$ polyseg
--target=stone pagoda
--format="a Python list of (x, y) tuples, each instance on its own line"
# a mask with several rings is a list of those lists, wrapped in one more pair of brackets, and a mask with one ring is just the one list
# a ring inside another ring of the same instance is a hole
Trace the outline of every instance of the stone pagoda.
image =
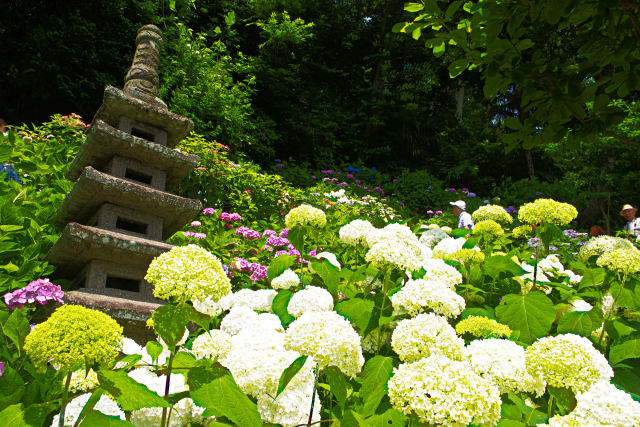
[(126, 76), (124, 90), (109, 86), (105, 89), (103, 103), (92, 121), (85, 142), (67, 172), (67, 177), (76, 183), (58, 210), (58, 224), (65, 227), (62, 235), (46, 257), (56, 267), (56, 276), (72, 279), (74, 291), (66, 293), (66, 301), (106, 311), (123, 324), (137, 329), (157, 306), (151, 286), (143, 280), (148, 267), (153, 258), (171, 249), (172, 245), (163, 241), (195, 217), (203, 209), (200, 201), (181, 197), (166, 191), (176, 186), (197, 164), (200, 159), (172, 148), (192, 130), (193, 123), (190, 119), (171, 113), (157, 94), (159, 82), (157, 70), (162, 39), (161, 31), (156, 26), (146, 25), (139, 29), (136, 40), (136, 50), (132, 65)]

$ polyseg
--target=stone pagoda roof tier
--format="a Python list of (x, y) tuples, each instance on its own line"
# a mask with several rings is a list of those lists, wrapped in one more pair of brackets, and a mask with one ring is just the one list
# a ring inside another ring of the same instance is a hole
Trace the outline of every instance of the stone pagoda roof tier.
[(167, 186), (175, 186), (196, 166), (200, 159), (198, 156), (184, 153), (168, 147), (139, 138), (113, 127), (101, 120), (95, 120), (89, 130), (85, 141), (66, 174), (67, 178), (74, 181), (80, 176), (86, 166), (91, 166), (102, 171), (114, 155), (135, 159), (149, 167), (155, 168), (167, 172)]
[(121, 264), (125, 266), (148, 266), (153, 259), (174, 247), (170, 244), (115, 232), (72, 222), (65, 227), (61, 236), (47, 254), (47, 260), (57, 266), (56, 275), (65, 275), (72, 277), (82, 270), (87, 263), (92, 260), (102, 260)]
[(185, 224), (198, 215), (202, 208), (202, 204), (199, 200), (185, 198), (161, 191), (98, 171), (90, 166), (86, 166), (78, 180), (61, 205), (58, 210), (57, 225), (62, 226), (69, 222), (87, 223), (104, 203), (108, 203), (136, 210), (149, 215), (153, 215), (163, 219), (163, 238), (168, 238)]
[(119, 127), (120, 118), (126, 118), (152, 126), (167, 132), (167, 147), (172, 148), (181, 140), (188, 135), (193, 128), (193, 121), (187, 118), (168, 111), (158, 106), (127, 95), (121, 90), (111, 86), (106, 86), (104, 93), (104, 97), (102, 105), (94, 117), (93, 121), (101, 120), (116, 128)]

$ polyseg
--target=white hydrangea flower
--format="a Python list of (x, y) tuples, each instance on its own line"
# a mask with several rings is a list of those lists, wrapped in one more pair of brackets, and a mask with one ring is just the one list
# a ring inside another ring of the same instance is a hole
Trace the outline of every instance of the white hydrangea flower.
[(332, 295), (325, 289), (314, 286), (307, 286), (307, 287), (293, 294), (288, 304), (287, 310), (292, 315), (297, 318), (301, 316), (303, 313), (311, 311), (330, 311), (333, 309), (334, 303)]
[(95, 371), (91, 368), (88, 372), (84, 369), (81, 369), (73, 371), (70, 381), (69, 387), (69, 391), (73, 392), (77, 392), (81, 391), (85, 392), (93, 389), (98, 387), (99, 383), (97, 375)]
[(241, 305), (230, 310), (221, 322), (220, 327), (221, 330), (226, 332), (232, 336), (238, 333), (244, 329), (258, 327), (259, 323), (258, 313), (248, 307)]
[(436, 281), (447, 285), (449, 288), (454, 289), (456, 285), (461, 284), (463, 279), (462, 274), (453, 266), (446, 264), (444, 260), (434, 258), (422, 262), (421, 266), (425, 271), (424, 280)]
[(353, 377), (361, 370), (364, 363), (362, 352), (360, 335), (354, 330), (350, 322), (334, 311), (323, 311), (321, 312), (307, 312), (303, 314), (289, 326), (285, 333), (285, 348), (313, 357), (318, 363), (320, 367), (335, 366), (347, 375)]
[(291, 269), (286, 269), (282, 274), (275, 278), (271, 281), (271, 285), (273, 289), (288, 289), (292, 287), (299, 286), (300, 282), (299, 276)]
[[(290, 382), (285, 389), (275, 400), (270, 396), (262, 393), (257, 399), (257, 406), (263, 422), (276, 424), (285, 427), (294, 427), (300, 425), (306, 425), (309, 415), (310, 406), (313, 390), (313, 380), (294, 387)], [(312, 420), (312, 424), (320, 421), (321, 402), (316, 392)]]
[(340, 228), (339, 233), (339, 239), (347, 245), (356, 246), (366, 243), (366, 237), (374, 228), (370, 221), (357, 219)]
[(199, 336), (193, 341), (191, 351), (197, 359), (212, 358), (224, 358), (231, 349), (231, 335), (221, 330), (214, 329)]
[(388, 393), (391, 404), (397, 410), (405, 414), (417, 414), (422, 421), (431, 425), (456, 426), (474, 425), (483, 426), (494, 426), (500, 418), (501, 406), (500, 392), (494, 384), (475, 373), (467, 362), (455, 361), (441, 355), (433, 355), (411, 363), (404, 363), (394, 370), (394, 374), (388, 383)]
[(391, 345), (402, 361), (411, 362), (433, 354), (442, 354), (452, 359), (459, 360), (463, 357), (464, 341), (458, 337), (454, 329), (447, 321), (445, 317), (430, 313), (420, 314), (414, 318), (400, 321), (394, 330), (392, 336)]
[(579, 299), (572, 302), (571, 301), (571, 305), (575, 311), (579, 311), (584, 312), (590, 311), (593, 307), (593, 306), (583, 300)]
[(579, 261), (585, 262), (593, 256), (600, 256), (606, 252), (618, 249), (633, 249), (634, 247), (632, 243), (625, 239), (617, 237), (602, 235), (589, 239), (580, 249), (578, 255)]
[(214, 317), (222, 313), (225, 309), (221, 302), (226, 301), (225, 297), (221, 297), (220, 301), (215, 301), (211, 298), (200, 299), (196, 299), (192, 301), (194, 309), (199, 312), (209, 316)]
[(434, 257), (444, 257), (448, 255), (452, 254), (460, 250), (466, 241), (467, 240), (463, 238), (459, 238), (447, 237), (447, 238), (440, 240), (433, 249)]
[(551, 273), (560, 274), (564, 272), (564, 267), (560, 261), (557, 254), (552, 254), (538, 262), (538, 268), (544, 272)]
[[(85, 393), (74, 398), (68, 403), (65, 410), (64, 423), (65, 426), (71, 426), (75, 424), (81, 412), (91, 395), (91, 393)], [(125, 420), (125, 414), (114, 400), (110, 396), (103, 394), (93, 409), (107, 415), (119, 417), (121, 420)], [(59, 424), (60, 414), (58, 414), (53, 417), (53, 421), (50, 427), (58, 427)]]
[(432, 309), (435, 313), (443, 315), (446, 317), (455, 317), (459, 315), (465, 307), (465, 300), (454, 291), (446, 284), (441, 282), (420, 279), (416, 280), (409, 280), (402, 289), (393, 295), (391, 299), (394, 310), (399, 311), (406, 310), (410, 315), (414, 315), (426, 309)]
[(587, 391), (576, 395), (577, 405), (571, 413), (565, 416), (556, 416), (549, 420), (549, 426), (561, 426), (572, 425), (600, 427), (621, 426), (640, 426), (640, 403), (636, 402), (631, 396), (608, 382), (600, 381), (591, 386)]
[(366, 235), (365, 239), (368, 247), (370, 247), (385, 240), (394, 240), (406, 241), (415, 244), (419, 243), (417, 236), (415, 236), (409, 227), (405, 225), (396, 223), (391, 223), (380, 229), (373, 229)]
[(604, 317), (609, 316), (614, 308), (614, 297), (609, 294), (602, 296), (601, 307), (603, 314)]
[[(137, 368), (129, 372), (128, 375), (137, 382), (143, 384), (152, 391), (164, 398), (166, 380), (166, 375), (162, 375), (158, 376), (156, 373), (145, 367), (141, 368)], [(184, 375), (173, 373), (171, 374), (169, 394), (171, 394), (184, 392), (188, 390), (185, 380)]]
[(493, 382), (499, 389), (501, 394), (512, 392), (517, 393), (521, 392), (534, 393), (539, 396), (545, 393), (546, 384), (540, 375), (534, 377), (527, 371), (525, 361), (525, 349), (512, 341), (493, 338), (488, 339), (474, 340), (465, 348), (465, 353), (469, 358), (472, 367), (480, 376)]
[(260, 289), (256, 290), (248, 289), (241, 289), (230, 296), (231, 308), (239, 306), (245, 306), (250, 308), (255, 311), (272, 312), (272, 304), (273, 300), (277, 294), (277, 291), (270, 289)]
[[(328, 252), (324, 252), (317, 253), (317, 254), (313, 257), (319, 260), (326, 259), (331, 264), (339, 270), (341, 270), (341, 265), (337, 258), (335, 254)], [(309, 269), (313, 274), (314, 272), (312, 268), (310, 263), (309, 265)]]
[(440, 229), (444, 232), (448, 234), (451, 234), (452, 230), (452, 228), (448, 226), (442, 226)]
[(409, 240), (389, 239), (384, 239), (372, 245), (365, 256), (365, 260), (371, 263), (378, 268), (383, 268), (391, 265), (403, 269), (414, 271), (420, 269), (421, 256), (422, 252), (420, 244)]

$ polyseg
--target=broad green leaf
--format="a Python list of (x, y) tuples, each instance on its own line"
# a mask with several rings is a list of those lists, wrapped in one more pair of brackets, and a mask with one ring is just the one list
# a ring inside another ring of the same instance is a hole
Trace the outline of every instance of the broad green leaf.
[(146, 343), (146, 350), (152, 359), (152, 361), (156, 361), (163, 350), (163, 348), (161, 344), (155, 341), (150, 341)]
[(184, 351), (180, 351), (175, 355), (172, 366), (172, 372), (179, 374), (188, 374), (190, 368), (196, 366), (196, 358), (190, 353)]
[(611, 365), (615, 365), (620, 362), (626, 359), (640, 357), (640, 333), (634, 333), (611, 346), (609, 353), (609, 361)]
[(363, 402), (363, 406), (360, 412), (366, 416), (374, 414), (383, 398), (387, 393), (387, 384), (393, 373), (393, 369), (392, 358), (377, 355), (367, 361), (363, 369), (363, 374), (362, 385), (360, 389), (359, 394)]
[(450, 64), (448, 68), (449, 74), (451, 78), (454, 78), (461, 74), (461, 73), (467, 69), (470, 63), (468, 59), (464, 58), (463, 59), (459, 59)]
[(404, 8), (405, 11), (412, 12), (417, 12), (421, 11), (424, 7), (424, 5), (420, 3), (405, 3)]
[(289, 241), (300, 253), (303, 257), (305, 255), (304, 248), (304, 238), (307, 233), (306, 227), (298, 226), (291, 228), (286, 238), (289, 240)]
[(520, 420), (522, 417), (522, 412), (518, 406), (514, 404), (506, 403), (508, 402), (503, 402), (501, 408), (501, 419), (503, 420), (507, 419), (516, 420)]
[(576, 333), (583, 336), (589, 336), (591, 332), (599, 328), (603, 321), (601, 310), (593, 309), (587, 312), (583, 312), (577, 311), (568, 313), (559, 320), (558, 325), (558, 333)]
[(262, 427), (262, 422), (256, 404), (249, 399), (236, 384), (230, 375), (225, 375), (205, 384), (202, 384), (197, 388), (191, 390), (191, 397), (197, 405), (208, 409), (212, 409), (217, 413), (224, 416), (229, 419), (237, 425), (245, 427)]
[(505, 418), (501, 418), (498, 423), (496, 427), (526, 427), (526, 424), (520, 421), (518, 421), (514, 419)]
[[(619, 295), (616, 302), (616, 305), (621, 307), (628, 308), (633, 310), (639, 308), (640, 308), (640, 296), (636, 293), (635, 289), (630, 289), (630, 284), (626, 284), (625, 286), (621, 288), (620, 284), (616, 283), (611, 286), (610, 291), (612, 295)], [(636, 288), (640, 289), (640, 287)]]
[(351, 321), (363, 334), (367, 332), (370, 325), (370, 322), (374, 307), (374, 302), (370, 300), (366, 300), (359, 298), (348, 299), (337, 304), (335, 310), (340, 314), (341, 314)]
[(311, 262), (311, 268), (322, 278), (330, 293), (335, 294), (337, 293), (339, 282), (340, 284), (341, 273), (339, 269), (335, 266), (325, 259), (322, 262), (314, 261)]
[(551, 242), (562, 237), (562, 231), (557, 225), (550, 223), (544, 223), (537, 227), (536, 231), (536, 235), (540, 238), (543, 244), (548, 248)]
[(614, 376), (612, 380), (615, 384), (625, 389), (625, 391), (633, 393), (636, 395), (640, 395), (640, 368), (620, 365), (614, 367)]
[(190, 313), (184, 308), (180, 306), (168, 305), (162, 305), (155, 310), (152, 315), (153, 325), (155, 331), (163, 340), (169, 348), (174, 348), (184, 335), (186, 326), (190, 320)]
[(137, 354), (130, 354), (132, 355), (127, 355), (118, 360), (117, 364), (119, 365), (119, 369), (125, 369), (131, 367), (137, 363), (142, 357), (141, 355)]
[(0, 231), (6, 232), (10, 232), (19, 230), (23, 229), (23, 226), (17, 225), (13, 225), (10, 224), (6, 225), (0, 225)]
[(445, 20), (448, 20), (452, 18), (455, 13), (460, 7), (462, 5), (463, 1), (459, 0), (456, 0), (451, 3), (447, 8), (445, 14)]
[(374, 415), (366, 419), (367, 427), (404, 427), (406, 423), (407, 417), (400, 412), (394, 409), (388, 409), (383, 413), (378, 415)]
[(485, 258), (485, 262), (481, 265), (485, 273), (494, 279), (498, 279), (500, 276), (505, 277), (510, 277), (519, 276), (524, 274), (527, 272), (522, 267), (513, 261), (510, 257), (502, 255), (496, 255)]
[(46, 416), (47, 412), (40, 405), (32, 405), (25, 408), (22, 404), (15, 404), (10, 406), (9, 406), (0, 412), (0, 419), (4, 426), (17, 427), (41, 427)]
[(536, 339), (548, 333), (555, 318), (555, 311), (553, 303), (547, 296), (539, 292), (531, 292), (526, 295), (508, 294), (504, 296), (501, 302), (495, 309), (497, 317), (499, 321), (508, 325), (511, 329), (520, 331), (519, 341), (526, 343), (531, 343)]
[(93, 410), (87, 414), (87, 415), (84, 419), (80, 424), (80, 426), (85, 427), (123, 427), (127, 426), (132, 427), (136, 427), (130, 422), (125, 420), (121, 420), (119, 417), (106, 415), (98, 411)]
[(290, 267), (295, 264), (297, 257), (290, 255), (282, 254), (272, 260), (267, 270), (267, 279), (270, 281), (279, 276)]
[(22, 378), (12, 367), (5, 363), (4, 373), (0, 377), (0, 411), (6, 408), (7, 406), (15, 404), (21, 401), (25, 391), (25, 384)]
[(23, 310), (15, 309), (11, 314), (5, 323), (2, 328), (4, 335), (8, 337), (15, 345), (20, 355), (24, 341), (30, 330), (30, 325)]
[(633, 322), (625, 321), (621, 319), (617, 319), (610, 322), (607, 326), (606, 331), (611, 337), (614, 343), (615, 343), (621, 340), (625, 337), (637, 332), (640, 332), (640, 322)]
[(272, 309), (274, 313), (278, 316), (282, 324), (285, 328), (295, 319), (292, 315), (288, 313), (287, 307), (290, 300), (293, 295), (291, 291), (282, 289), (278, 293), (274, 299), (272, 303)]
[(514, 130), (518, 130), (522, 129), (522, 124), (517, 118), (510, 116), (506, 118), (505, 117), (504, 123), (508, 128)]
[(282, 373), (279, 379), (276, 395), (275, 397), (277, 397), (284, 391), (286, 387), (294, 377), (302, 368), (308, 359), (308, 355), (304, 355), (295, 359)]
[(78, 416), (77, 421), (83, 421), (86, 416), (92, 411), (99, 400), (104, 393), (104, 389), (98, 386), (92, 393), (88, 400), (83, 407), (79, 415)]
[(369, 425), (362, 415), (350, 409), (346, 409), (342, 417), (340, 427), (366, 427)]
[(560, 410), (566, 413), (570, 412), (575, 408), (576, 402), (575, 394), (570, 390), (564, 388), (550, 387), (546, 387), (549, 394), (555, 398), (556, 404)]
[(154, 392), (150, 390), (144, 385), (137, 382), (123, 371), (113, 371), (105, 369), (98, 370), (98, 378), (100, 383), (100, 387), (106, 390), (118, 403), (124, 411), (131, 411), (144, 408), (153, 407), (170, 407), (169, 403), (164, 399)]
[(440, 57), (445, 51), (445, 42), (443, 41), (442, 40), (439, 44), (435, 44), (433, 47), (433, 53), (435, 57)]
[(349, 385), (340, 369), (335, 366), (330, 366), (322, 370), (325, 376), (330, 387), (332, 393), (336, 398), (341, 408), (344, 408), (346, 401), (348, 393), (348, 389)]
[(461, 320), (466, 318), (470, 316), (476, 316), (487, 317), (495, 320), (495, 314), (493, 310), (489, 308), (478, 308), (470, 307), (464, 309), (461, 314)]

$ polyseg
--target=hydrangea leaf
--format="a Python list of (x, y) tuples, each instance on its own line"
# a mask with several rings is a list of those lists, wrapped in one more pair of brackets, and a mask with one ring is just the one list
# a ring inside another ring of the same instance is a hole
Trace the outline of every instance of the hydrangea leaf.
[(359, 298), (354, 298), (340, 302), (336, 306), (336, 311), (340, 314), (344, 316), (358, 327), (363, 334), (369, 332), (370, 321), (371, 319), (374, 307), (374, 301), (366, 300)]
[(504, 296), (501, 302), (495, 310), (499, 321), (508, 325), (511, 329), (520, 331), (520, 335), (519, 340), (526, 343), (532, 343), (535, 339), (544, 335), (549, 331), (556, 315), (553, 303), (547, 296), (539, 292), (531, 292), (526, 295), (509, 294)]
[(22, 404), (16, 404), (9, 406), (0, 412), (0, 419), (4, 425), (14, 427), (39, 427), (43, 425), (44, 419), (47, 414), (44, 408), (38, 405), (32, 405), (26, 408), (24, 408)]
[(636, 358), (640, 357), (640, 331), (635, 333), (631, 334), (622, 341), (618, 342), (611, 346), (609, 354), (609, 360), (611, 365), (614, 365), (628, 358)]
[(292, 291), (284, 290), (280, 290), (273, 300), (272, 305), (272, 309), (274, 313), (278, 316), (283, 326), (286, 327), (296, 319), (288, 312), (287, 308), (290, 300), (293, 295)]
[(26, 337), (31, 330), (29, 322), (24, 313), (23, 310), (14, 310), (2, 327), (3, 332), (15, 345), (18, 351), (20, 355)]
[(494, 279), (498, 278), (502, 275), (503, 277), (507, 276), (511, 277), (515, 276), (519, 276), (527, 273), (522, 267), (513, 261), (510, 257), (502, 255), (495, 255), (486, 258), (486, 259), (482, 266), (485, 273)]
[(191, 390), (191, 397), (198, 406), (204, 407), (224, 416), (230, 420), (236, 425), (247, 427), (262, 427), (262, 422), (256, 404), (249, 399), (236, 384), (230, 375), (224, 375), (200, 386)]
[(80, 425), (86, 427), (123, 427), (125, 426), (134, 427), (134, 424), (126, 420), (122, 420), (118, 417), (106, 415), (98, 411), (93, 410), (89, 412)]
[(0, 410), (4, 409), (8, 406), (20, 402), (21, 399), (25, 391), (25, 386), (24, 381), (16, 371), (12, 367), (5, 363), (4, 372), (0, 377)]
[(392, 358), (377, 355), (367, 361), (363, 369), (363, 376), (362, 385), (359, 392), (360, 397), (363, 399), (363, 406), (360, 411), (363, 415), (368, 416), (374, 414), (378, 407), (381, 401), (387, 393), (387, 383), (393, 372)]
[(366, 419), (367, 425), (369, 427), (404, 427), (406, 423), (406, 416), (400, 412), (394, 409), (388, 409), (383, 413), (378, 415), (374, 415)]
[(306, 227), (302, 226), (296, 226), (291, 228), (287, 236), (289, 241), (300, 253), (300, 254), (304, 255), (304, 237), (307, 233)]
[(137, 382), (123, 371), (114, 371), (102, 369), (98, 371), (98, 377), (101, 388), (104, 388), (117, 402), (124, 411), (131, 411), (151, 407), (170, 407), (167, 401), (150, 390), (144, 385)]
[(172, 372), (179, 374), (188, 374), (190, 368), (196, 366), (196, 358), (190, 353), (183, 351), (179, 351), (175, 356), (173, 362), (173, 367)]
[(306, 354), (295, 359), (282, 373), (279, 379), (278, 386), (275, 398), (277, 398), (284, 390), (289, 383), (305, 364), (308, 357)]
[(583, 336), (588, 336), (602, 324), (602, 315), (600, 310), (589, 310), (591, 311), (585, 312), (576, 311), (568, 313), (559, 320), (558, 325), (558, 333), (576, 333)]
[(77, 418), (77, 422), (82, 422), (87, 415), (89, 413), (93, 410), (95, 406), (100, 399), (104, 392), (103, 388), (99, 387), (94, 390), (88, 400), (85, 404)]
[(311, 265), (314, 271), (318, 273), (323, 280), (327, 288), (332, 294), (336, 294), (339, 282), (340, 282), (341, 274), (340, 270), (332, 264), (326, 259), (322, 262), (312, 261)]
[(336, 398), (337, 401), (341, 408), (344, 408), (347, 398), (349, 385), (340, 369), (335, 366), (329, 366), (323, 370), (326, 377), (332, 393)]
[(175, 347), (182, 338), (184, 334), (186, 326), (190, 320), (189, 312), (180, 306), (168, 305), (164, 305), (157, 308), (152, 314), (153, 326), (155, 331), (170, 348)]
[(155, 341), (150, 341), (146, 343), (146, 350), (152, 359), (152, 361), (156, 361), (163, 350), (163, 348), (161, 344)]
[(290, 267), (294, 264), (297, 258), (295, 256), (284, 254), (282, 254), (272, 260), (267, 270), (267, 279), (270, 281), (279, 276)]
[(548, 386), (547, 390), (551, 396), (555, 397), (555, 402), (559, 409), (565, 413), (572, 411), (575, 407), (577, 402), (576, 401), (575, 394), (570, 390), (563, 388), (554, 387)]

